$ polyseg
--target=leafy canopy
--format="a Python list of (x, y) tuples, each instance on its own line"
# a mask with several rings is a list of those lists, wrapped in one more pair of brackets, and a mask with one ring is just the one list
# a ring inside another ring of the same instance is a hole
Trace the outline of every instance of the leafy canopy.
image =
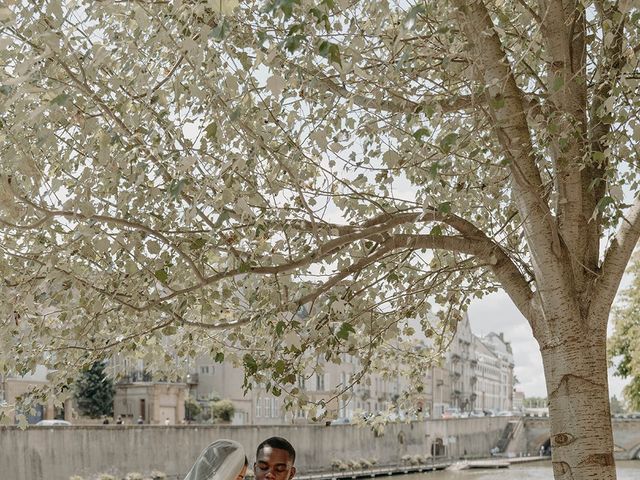
[(450, 332), (471, 300), (502, 284), (525, 315), (537, 291), (539, 256), (533, 256), (528, 241), (540, 242), (553, 218), (569, 233), (559, 244), (590, 258), (569, 257), (576, 272), (596, 272), (600, 238), (616, 227), (626, 207), (624, 189), (634, 194), (638, 187), (638, 3), (576, 2), (573, 41), (582, 43), (574, 64), (558, 62), (542, 22), (555, 20), (526, 2), (315, 0), (142, 2), (9, 2), (0, 8), (0, 152), (1, 317), (5, 325), (0, 336), (3, 369), (23, 374), (41, 363), (55, 370), (58, 383), (65, 383), (69, 371), (115, 352), (156, 362), (159, 368), (174, 355), (192, 358), (201, 353), (242, 363), (248, 376), (276, 394), (296, 394), (297, 373), (323, 370), (322, 362), (341, 362), (345, 352), (358, 357), (364, 367), (393, 364), (396, 357), (411, 360), (415, 380), (430, 357), (415, 343), (401, 341), (419, 329), (436, 351), (445, 346)]

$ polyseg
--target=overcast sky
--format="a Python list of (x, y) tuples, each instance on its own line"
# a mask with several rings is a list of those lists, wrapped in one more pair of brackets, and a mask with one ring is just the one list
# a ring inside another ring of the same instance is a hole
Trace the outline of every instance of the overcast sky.
[[(505, 340), (511, 342), (514, 356), (515, 367), (514, 372), (520, 383), (515, 387), (524, 392), (527, 397), (539, 396), (546, 397), (546, 390), (543, 372), (542, 361), (538, 345), (527, 322), (504, 292), (500, 291), (473, 302), (469, 310), (469, 317), (473, 334), (482, 335), (492, 332), (504, 332)], [(621, 391), (626, 382), (617, 377), (613, 377), (610, 370), (609, 381), (611, 395), (616, 395), (620, 400), (622, 396)]]

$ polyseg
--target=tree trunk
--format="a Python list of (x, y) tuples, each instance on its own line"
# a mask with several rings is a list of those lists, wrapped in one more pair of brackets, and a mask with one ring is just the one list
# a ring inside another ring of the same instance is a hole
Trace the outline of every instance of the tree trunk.
[(588, 479), (615, 480), (616, 476), (613, 454), (613, 441), (608, 392), (606, 349), (606, 339), (604, 334), (587, 331), (584, 322), (568, 321), (559, 326), (553, 340), (541, 346), (549, 403), (550, 414), (552, 457), (555, 480), (584, 480)]

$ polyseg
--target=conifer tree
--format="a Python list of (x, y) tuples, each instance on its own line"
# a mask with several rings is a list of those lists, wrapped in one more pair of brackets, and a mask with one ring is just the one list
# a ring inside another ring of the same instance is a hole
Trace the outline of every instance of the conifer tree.
[(78, 408), (82, 414), (94, 418), (98, 418), (104, 415), (111, 415), (113, 411), (113, 407), (114, 387), (112, 379), (105, 374), (105, 366), (104, 362), (96, 362), (91, 365), (92, 366), (81, 374), (75, 385), (75, 397), (77, 402)]

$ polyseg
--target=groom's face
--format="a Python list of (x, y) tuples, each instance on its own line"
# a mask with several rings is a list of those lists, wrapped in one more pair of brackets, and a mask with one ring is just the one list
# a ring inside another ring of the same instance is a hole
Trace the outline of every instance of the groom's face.
[(295, 474), (296, 469), (293, 465), (293, 462), (286, 450), (275, 448), (265, 445), (258, 453), (254, 467), (254, 471), (256, 480), (291, 480)]

